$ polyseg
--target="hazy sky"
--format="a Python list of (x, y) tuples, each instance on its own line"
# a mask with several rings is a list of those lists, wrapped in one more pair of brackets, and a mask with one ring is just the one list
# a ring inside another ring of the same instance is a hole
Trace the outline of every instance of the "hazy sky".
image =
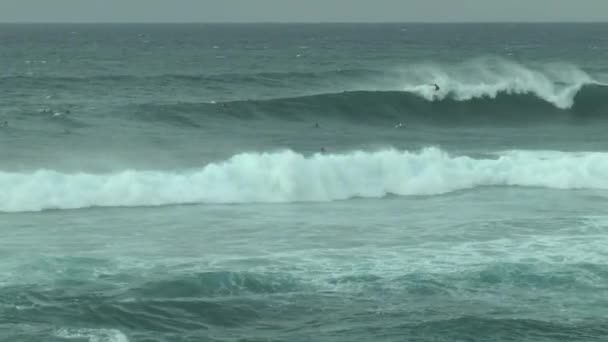
[(608, 0), (0, 0), (0, 22), (257, 22), (261, 21), (284, 22), (368, 22), (389, 21), (393, 22), (492, 21), (608, 21)]

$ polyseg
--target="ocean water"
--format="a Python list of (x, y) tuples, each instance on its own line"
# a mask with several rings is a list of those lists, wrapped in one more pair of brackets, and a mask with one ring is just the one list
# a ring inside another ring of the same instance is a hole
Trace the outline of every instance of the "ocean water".
[(608, 24), (477, 24), (189, 25), (0, 25), (0, 341), (80, 341), (103, 342), (146, 341), (446, 341), (607, 341), (608, 333)]

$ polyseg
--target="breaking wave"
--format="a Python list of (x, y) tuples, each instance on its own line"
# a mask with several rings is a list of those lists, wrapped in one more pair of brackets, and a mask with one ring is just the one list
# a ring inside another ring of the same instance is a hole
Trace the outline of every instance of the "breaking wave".
[(608, 153), (592, 152), (584, 153), (560, 152), (513, 151), (482, 159), (465, 156), (454, 156), (436, 148), (427, 148), (417, 152), (401, 151), (392, 149), (373, 152), (358, 151), (342, 154), (316, 154), (307, 156), (289, 150), (270, 153), (242, 153), (222, 162), (209, 164), (199, 169), (175, 172), (126, 170), (107, 174), (63, 173), (51, 170), (40, 170), (30, 173), (16, 173), (0, 172), (0, 212), (38, 211), (48, 209), (69, 209), (102, 206), (150, 206), (201, 203), (277, 203), (344, 200), (358, 197), (379, 198), (389, 195), (435, 195), (483, 186), (522, 186), (561, 189), (608, 189)]
[[(533, 67), (498, 58), (480, 58), (457, 65), (421, 64), (390, 72), (362, 70), (341, 74), (323, 74), (318, 77), (318, 88), (309, 84), (316, 77), (303, 78), (302, 74), (285, 74), (285, 77), (301, 77), (302, 82), (290, 79), (288, 91), (276, 91), (277, 97), (213, 102), (145, 104), (139, 106), (140, 113), (146, 118), (173, 114), (199, 116), (215, 115), (242, 119), (269, 116), (286, 119), (298, 119), (307, 120), (313, 117), (342, 117), (364, 122), (386, 118), (428, 122), (527, 122), (536, 120), (605, 118), (608, 104), (605, 100), (608, 96), (608, 86), (575, 65), (567, 64), (549, 64)], [(337, 80), (336, 75), (348, 75)]]

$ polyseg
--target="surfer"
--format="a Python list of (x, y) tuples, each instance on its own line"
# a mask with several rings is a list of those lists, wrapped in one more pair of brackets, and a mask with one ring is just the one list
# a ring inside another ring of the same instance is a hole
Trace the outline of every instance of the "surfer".
[(433, 84), (435, 91), (439, 91), (440, 89), (440, 87), (435, 83)]
[(395, 124), (395, 128), (400, 128), (404, 127), (404, 124), (400, 122), (396, 125)]
[(315, 123), (314, 128), (320, 128), (320, 127), (319, 123)]

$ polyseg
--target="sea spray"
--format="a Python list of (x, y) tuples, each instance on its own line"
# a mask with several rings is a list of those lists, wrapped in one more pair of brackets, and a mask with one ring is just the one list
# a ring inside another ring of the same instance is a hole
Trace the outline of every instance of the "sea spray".
[(104, 174), (74, 173), (62, 173), (51, 170), (40, 170), (30, 173), (16, 173), (0, 172), (0, 211), (11, 212), (77, 208), (100, 206), (150, 206), (195, 203), (277, 203), (344, 200), (357, 197), (378, 198), (391, 194), (402, 195), (434, 195), (481, 186), (524, 186), (563, 189), (608, 189), (608, 153), (593, 153), (514, 151), (502, 153), (494, 158), (479, 159), (466, 156), (451, 155), (437, 148), (427, 148), (416, 152), (391, 149), (372, 152), (358, 151), (341, 154), (316, 154), (308, 156), (290, 150), (268, 153), (240, 153), (225, 161), (209, 164), (199, 169), (174, 172), (127, 170)]

